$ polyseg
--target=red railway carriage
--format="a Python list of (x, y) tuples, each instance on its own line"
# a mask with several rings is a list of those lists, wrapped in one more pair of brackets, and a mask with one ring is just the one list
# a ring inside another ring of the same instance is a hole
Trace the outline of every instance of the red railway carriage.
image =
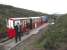
[(8, 27), (7, 31), (8, 37), (11, 38), (15, 37), (16, 32), (14, 28), (14, 24), (15, 26), (18, 22), (21, 26), (21, 32), (28, 32), (32, 29), (38, 28), (40, 26), (45, 23), (45, 22), (47, 18), (44, 17), (46, 16), (41, 17), (43, 16), (39, 17), (31, 17), (19, 18), (9, 18), (7, 24), (7, 29)]
[(40, 20), (41, 22), (41, 17), (30, 17), (31, 20), (32, 18), (32, 27), (33, 29), (39, 27), (41, 23)]
[(11, 38), (15, 37), (16, 32), (14, 28), (14, 24), (15, 26), (18, 22), (21, 26), (21, 32), (28, 32), (29, 31), (29, 27), (27, 26), (28, 25), (26, 24), (30, 22), (29, 18), (10, 18), (9, 20), (8, 18), (7, 29), (7, 33), (9, 38)]

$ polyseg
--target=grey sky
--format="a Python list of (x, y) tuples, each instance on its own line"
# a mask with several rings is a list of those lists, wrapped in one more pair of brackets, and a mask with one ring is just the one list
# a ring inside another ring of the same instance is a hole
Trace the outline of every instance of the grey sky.
[(59, 13), (60, 14), (67, 13), (67, 0), (0, 0), (0, 4), (2, 4), (11, 5), (16, 7), (23, 8), (31, 10), (38, 11), (45, 13), (53, 14), (54, 13)]

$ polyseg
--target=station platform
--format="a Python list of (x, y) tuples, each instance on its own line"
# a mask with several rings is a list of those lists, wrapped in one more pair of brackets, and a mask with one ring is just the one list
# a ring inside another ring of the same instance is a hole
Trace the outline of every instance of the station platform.
[(37, 28), (30, 31), (29, 34), (22, 37), (21, 36), (21, 41), (16, 42), (18, 43), (15, 42), (15, 38), (9, 40), (3, 43), (0, 43), (0, 50), (11, 50), (11, 48), (15, 47), (23, 41), (25, 40), (34, 34), (36, 34), (42, 29), (48, 26), (49, 23), (46, 23), (41, 26)]

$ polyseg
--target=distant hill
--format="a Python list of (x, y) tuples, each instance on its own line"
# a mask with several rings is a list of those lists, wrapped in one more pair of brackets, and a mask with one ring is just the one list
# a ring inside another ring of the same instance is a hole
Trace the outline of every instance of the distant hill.
[(61, 16), (66, 15), (64, 14), (52, 14), (52, 15), (60, 17)]
[(0, 16), (13, 17), (23, 17), (34, 16), (38, 16), (47, 15), (45, 14), (40, 12), (36, 12), (32, 10), (28, 10), (23, 8), (21, 9), (22, 8), (17, 8), (12, 6), (0, 4)]

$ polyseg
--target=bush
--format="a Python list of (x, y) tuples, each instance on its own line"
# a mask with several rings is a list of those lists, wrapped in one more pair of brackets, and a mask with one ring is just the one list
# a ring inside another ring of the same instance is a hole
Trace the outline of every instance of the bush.
[(67, 16), (66, 18), (67, 14), (66, 16), (61, 17), (56, 23), (56, 24), (48, 28), (48, 29), (45, 33), (45, 39), (47, 39), (46, 43), (44, 44), (44, 48), (56, 48), (60, 47), (60, 44), (65, 43), (67, 43), (67, 21), (66, 23), (67, 19)]

